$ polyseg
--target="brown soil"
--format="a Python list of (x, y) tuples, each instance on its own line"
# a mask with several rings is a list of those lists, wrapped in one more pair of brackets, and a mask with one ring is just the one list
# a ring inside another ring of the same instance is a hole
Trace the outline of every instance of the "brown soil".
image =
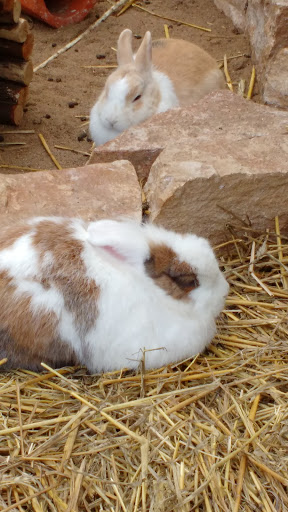
[[(30, 94), (24, 118), (20, 128), (12, 128), (15, 133), (18, 129), (35, 130), (34, 134), (4, 134), (5, 142), (25, 142), (26, 146), (0, 148), (0, 164), (23, 166), (50, 170), (54, 165), (41, 144), (38, 134), (43, 134), (53, 153), (63, 167), (76, 167), (85, 164), (88, 156), (54, 148), (56, 144), (90, 153), (91, 144), (88, 140), (79, 141), (78, 137), (86, 127), (79, 117), (88, 115), (111, 69), (87, 69), (83, 66), (116, 64), (115, 48), (119, 33), (125, 28), (131, 28), (134, 35), (143, 37), (146, 30), (151, 30), (153, 38), (164, 37), (164, 23), (168, 24), (171, 37), (187, 39), (201, 46), (220, 61), (225, 53), (229, 57), (241, 55), (227, 62), (232, 80), (236, 83), (242, 78), (249, 82), (251, 71), (250, 47), (247, 38), (235, 30), (231, 21), (217, 10), (212, 0), (143, 0), (142, 5), (157, 13), (212, 29), (211, 34), (180, 24), (155, 17), (134, 7), (129, 8), (121, 17), (112, 16), (75, 46), (35, 73), (30, 89)], [(38, 65), (63, 46), (82, 32), (109, 8), (112, 3), (105, 1), (97, 4), (83, 22), (56, 30), (33, 20), (35, 43), (33, 55), (33, 65)], [(0, 125), (0, 133), (12, 127)], [(69, 102), (77, 102), (73, 109), (69, 107)], [(14, 172), (6, 168), (0, 172)], [(135, 47), (140, 42), (135, 38)], [(99, 59), (102, 54), (105, 58)]]

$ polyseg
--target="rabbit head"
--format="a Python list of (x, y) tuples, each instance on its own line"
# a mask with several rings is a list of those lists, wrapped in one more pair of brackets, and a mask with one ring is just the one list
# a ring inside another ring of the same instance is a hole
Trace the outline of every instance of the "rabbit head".
[(90, 117), (90, 132), (96, 144), (100, 144), (115, 137), (123, 131), (134, 125), (141, 123), (152, 115), (157, 112), (158, 105), (160, 100), (160, 94), (158, 86), (153, 79), (152, 66), (152, 46), (151, 33), (147, 31), (137, 52), (133, 56), (132, 43), (132, 30), (126, 29), (119, 36), (117, 53), (118, 67), (108, 78), (101, 94), (97, 102), (92, 109)]

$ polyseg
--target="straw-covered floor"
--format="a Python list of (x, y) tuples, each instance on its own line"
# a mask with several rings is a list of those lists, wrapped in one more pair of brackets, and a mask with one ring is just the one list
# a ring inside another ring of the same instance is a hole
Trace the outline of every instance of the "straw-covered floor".
[(21, 371), (0, 374), (1, 415), (0, 420), (0, 510), (7, 511), (135, 511), (234, 511), (252, 511), (279, 512), (288, 510), (288, 397), (287, 386), (288, 372), (287, 327), (288, 295), (287, 284), (288, 240), (271, 233), (257, 236), (250, 229), (238, 231), (234, 229), (228, 243), (221, 247), (221, 259), (231, 286), (226, 308), (219, 322), (219, 333), (206, 353), (180, 364), (137, 375), (127, 371), (91, 376), (83, 369), (65, 369), (38, 374)]

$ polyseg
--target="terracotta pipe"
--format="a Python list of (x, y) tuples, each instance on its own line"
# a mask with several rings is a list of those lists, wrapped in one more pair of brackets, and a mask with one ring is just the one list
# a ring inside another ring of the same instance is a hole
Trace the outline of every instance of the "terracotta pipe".
[(99, 0), (31, 0), (21, 0), (22, 8), (23, 12), (28, 14), (41, 20), (53, 27), (58, 28), (65, 25), (81, 21), (88, 13), (96, 3)]

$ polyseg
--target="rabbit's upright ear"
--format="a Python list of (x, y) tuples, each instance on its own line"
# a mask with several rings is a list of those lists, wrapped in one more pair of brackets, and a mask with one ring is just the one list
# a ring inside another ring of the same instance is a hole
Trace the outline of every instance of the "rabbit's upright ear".
[(146, 241), (141, 225), (131, 222), (126, 222), (107, 220), (102, 220), (90, 223), (87, 230), (88, 234), (88, 242), (95, 247), (98, 247), (104, 250), (110, 255), (119, 260), (139, 268), (143, 268), (144, 262), (149, 255), (149, 247)]
[(135, 59), (135, 64), (138, 71), (142, 73), (149, 72), (150, 72), (152, 65), (152, 41), (151, 32), (147, 31), (141, 44), (136, 54)]
[(117, 57), (118, 65), (120, 66), (128, 64), (132, 62), (133, 61), (132, 38), (132, 31), (129, 29), (124, 29), (126, 30), (122, 31), (119, 37), (118, 42), (117, 53)]

